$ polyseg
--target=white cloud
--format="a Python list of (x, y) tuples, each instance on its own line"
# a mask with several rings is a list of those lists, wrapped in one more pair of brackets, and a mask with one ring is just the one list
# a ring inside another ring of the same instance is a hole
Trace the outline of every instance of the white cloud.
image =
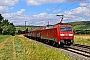
[(11, 10), (15, 7), (11, 7), (10, 10)]
[(49, 11), (51, 10), (47, 8), (46, 10)]
[(90, 2), (90, 0), (25, 0), (27, 4), (27, 5), (31, 6), (35, 6), (43, 4), (52, 3), (56, 3), (69, 2)]
[(8, 12), (8, 7), (6, 6), (0, 6), (0, 13), (4, 13)]
[(8, 19), (8, 20), (16, 25), (24, 25), (25, 19), (26, 21), (31, 19), (31, 17), (27, 15), (26, 15), (22, 13), (26, 10), (24, 9), (20, 9), (22, 10), (12, 13), (5, 13), (1, 15), (6, 19)]
[[(65, 11), (64, 13), (65, 17), (64, 20), (66, 21), (67, 20), (68, 22), (72, 21), (70, 22), (79, 21), (85, 21), (90, 20), (89, 18), (90, 16), (90, 7), (89, 9), (90, 5), (88, 5), (84, 3), (79, 5), (81, 6), (79, 7), (78, 7), (69, 11)], [(86, 7), (86, 5), (87, 5), (87, 6)]]
[(53, 12), (58, 13), (62, 10), (60, 9), (56, 10), (53, 10)]
[(40, 3), (35, 1), (36, 0), (27, 0), (27, 5), (31, 6), (35, 6), (40, 5)]
[[(86, 7), (82, 7), (80, 3), (80, 7), (77, 7), (78, 8), (72, 9), (72, 10), (65, 12), (65, 14), (69, 14), (69, 15), (82, 16), (82, 15), (88, 16), (88, 14), (90, 14), (90, 8), (89, 7), (90, 7), (90, 5), (87, 5)], [(84, 6), (85, 6), (85, 5)]]
[(16, 12), (17, 15), (21, 15), (25, 10), (26, 9), (21, 9), (21, 10)]
[(70, 2), (86, 2), (90, 0), (65, 0), (63, 1)]
[[(0, 0), (0, 13), (7, 13), (9, 9), (8, 6), (14, 6), (17, 2), (18, 4), (18, 0)], [(13, 9), (12, 7), (10, 10)]]
[(80, 3), (81, 8), (82, 7), (85, 7), (89, 4), (85, 3)]
[(19, 0), (0, 0), (0, 6), (13, 6), (17, 3), (18, 3)]
[[(25, 23), (23, 22), (27, 21), (27, 25), (28, 25), (32, 24), (30, 23), (33, 22), (32, 25), (47, 25), (49, 21), (50, 22), (57, 23), (58, 19), (57, 18), (56, 15), (52, 14), (48, 14), (44, 12), (45, 13), (41, 13), (36, 15), (30, 16), (24, 14), (22, 13), (26, 10), (22, 9), (21, 10), (13, 13), (8, 14), (8, 13), (3, 14), (2, 16), (6, 18), (4, 19), (8, 19), (10, 23), (11, 22), (15, 24), (13, 25), (24, 25)], [(56, 18), (57, 20), (55, 21)], [(54, 21), (56, 22), (53, 22)]]

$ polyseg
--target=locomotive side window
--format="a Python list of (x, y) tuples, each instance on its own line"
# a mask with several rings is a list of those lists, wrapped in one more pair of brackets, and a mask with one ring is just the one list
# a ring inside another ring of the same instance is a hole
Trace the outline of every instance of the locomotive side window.
[(70, 27), (60, 27), (60, 31), (63, 31), (61, 32), (66, 31), (72, 31), (72, 28)]

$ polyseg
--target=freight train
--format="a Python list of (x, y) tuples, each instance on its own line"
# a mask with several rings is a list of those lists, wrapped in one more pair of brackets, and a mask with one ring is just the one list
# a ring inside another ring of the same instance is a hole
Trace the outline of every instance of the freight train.
[(61, 45), (62, 46), (66, 45), (69, 46), (73, 44), (74, 42), (74, 33), (72, 29), (72, 26), (67, 24), (57, 23), (59, 24), (57, 24), (53, 26), (54, 25), (49, 25), (41, 27), (42, 28), (37, 28), (28, 32), (27, 35), (27, 37), (36, 39), (37, 40), (47, 41), (48, 42), (53, 41), (53, 44), (57, 44), (59, 47)]
[(69, 46), (73, 44), (74, 42), (74, 33), (71, 25), (62, 23), (60, 23), (62, 22), (58, 23), (54, 25), (50, 25), (44, 26), (40, 28), (37, 28), (32, 30), (27, 33), (27, 37), (37, 39), (35, 40), (40, 40), (49, 42), (53, 41), (53, 44), (55, 44), (59, 46), (61, 45), (62, 46), (66, 45)]

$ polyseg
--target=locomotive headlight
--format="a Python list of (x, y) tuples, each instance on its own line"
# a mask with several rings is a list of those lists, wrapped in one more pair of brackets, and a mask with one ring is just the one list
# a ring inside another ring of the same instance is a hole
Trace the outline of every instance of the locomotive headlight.
[(73, 34), (69, 34), (69, 36), (73, 36)]
[(64, 36), (64, 34), (60, 34), (60, 36)]

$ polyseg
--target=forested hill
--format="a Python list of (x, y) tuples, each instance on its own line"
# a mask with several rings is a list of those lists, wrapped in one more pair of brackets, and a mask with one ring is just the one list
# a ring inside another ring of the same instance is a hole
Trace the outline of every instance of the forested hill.
[(71, 23), (68, 23), (72, 25), (74, 30), (82, 30), (80, 29), (84, 30), (89, 29), (90, 31), (90, 21), (82, 21), (78, 22), (69, 22)]

